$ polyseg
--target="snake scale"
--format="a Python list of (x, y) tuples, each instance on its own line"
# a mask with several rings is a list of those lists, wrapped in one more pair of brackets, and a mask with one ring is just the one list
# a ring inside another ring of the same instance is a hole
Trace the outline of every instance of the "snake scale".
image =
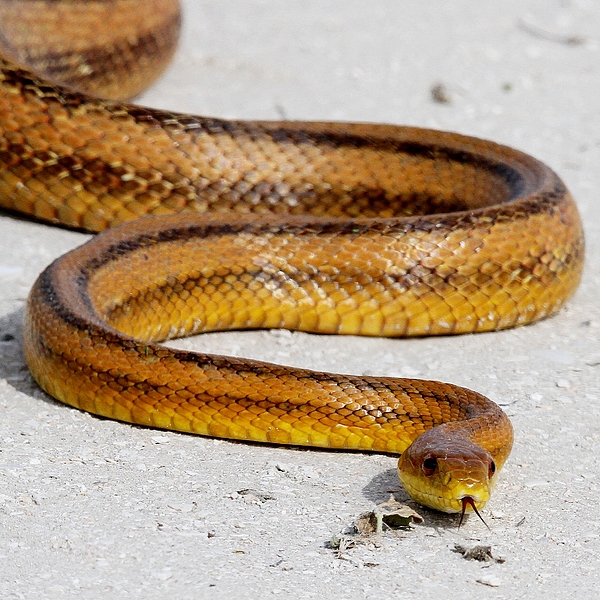
[(178, 3), (170, 0), (0, 0), (0, 206), (54, 224), (103, 233), (49, 265), (34, 285), (25, 309), (24, 346), (28, 366), (41, 387), (60, 401), (98, 415), (149, 426), (220, 437), (276, 443), (399, 453), (399, 478), (415, 501), (443, 511), (463, 513), (483, 508), (513, 442), (510, 421), (497, 405), (474, 391), (434, 381), (340, 375), (274, 365), (265, 362), (172, 350), (157, 343), (171, 337), (225, 329), (284, 328), (309, 332), (379, 336), (414, 336), (488, 331), (525, 324), (556, 313), (577, 287), (583, 264), (583, 235), (576, 207), (563, 182), (544, 164), (514, 149), (457, 134), (396, 126), (368, 124), (228, 121), (154, 110), (125, 103), (167, 64), (175, 46), (180, 20)]

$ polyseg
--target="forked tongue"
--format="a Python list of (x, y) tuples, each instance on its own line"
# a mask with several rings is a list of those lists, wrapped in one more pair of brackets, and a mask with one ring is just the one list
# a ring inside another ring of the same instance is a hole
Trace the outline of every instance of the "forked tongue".
[(466, 496), (461, 499), (462, 505), (462, 509), (459, 523), (458, 528), (460, 529), (464, 519), (466, 513), (467, 507), (471, 507), (474, 513), (476, 514), (486, 527), (487, 529), (491, 531), (490, 527), (487, 524), (479, 512), (475, 504), (474, 499), (470, 496)]

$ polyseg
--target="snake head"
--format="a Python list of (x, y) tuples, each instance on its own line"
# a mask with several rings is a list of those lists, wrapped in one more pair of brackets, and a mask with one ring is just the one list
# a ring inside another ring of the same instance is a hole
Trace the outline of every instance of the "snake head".
[(488, 501), (496, 479), (497, 467), (492, 455), (480, 446), (464, 438), (453, 439), (439, 431), (439, 427), (428, 431), (417, 438), (400, 457), (398, 465), (399, 478), (412, 499), (423, 505), (443, 512), (452, 513), (478, 512)]

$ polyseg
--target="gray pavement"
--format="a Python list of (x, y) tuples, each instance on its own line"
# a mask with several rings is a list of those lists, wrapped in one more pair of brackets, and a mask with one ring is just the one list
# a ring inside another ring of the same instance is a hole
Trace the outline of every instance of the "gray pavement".
[[(600, 469), (597, 452), (600, 436), (600, 268), (599, 221), (600, 157), (600, 4), (597, 0), (409, 1), (186, 0), (185, 38), (170, 72), (141, 99), (145, 104), (221, 117), (375, 121), (434, 127), (484, 137), (519, 148), (549, 163), (563, 178), (579, 203), (587, 234), (587, 266), (580, 290), (560, 315), (536, 325), (498, 333), (436, 339), (396, 340), (325, 337), (277, 332), (211, 334), (177, 343), (182, 346), (332, 371), (441, 379), (476, 389), (502, 404), (514, 423), (517, 443), (485, 516), (491, 531), (473, 517), (458, 531), (456, 518), (419, 509), (425, 522), (406, 531), (370, 538), (338, 553), (326, 547), (328, 540), (393, 492), (402, 500), (393, 457), (260, 446), (162, 432), (99, 419), (56, 403), (35, 386), (25, 366), (20, 338), (23, 303), (36, 276), (53, 258), (82, 242), (87, 236), (0, 214), (0, 597), (12, 599), (221, 598), (443, 599), (597, 598), (600, 584)], [(489, 545), (502, 562), (467, 561), (453, 550), (455, 545)]]

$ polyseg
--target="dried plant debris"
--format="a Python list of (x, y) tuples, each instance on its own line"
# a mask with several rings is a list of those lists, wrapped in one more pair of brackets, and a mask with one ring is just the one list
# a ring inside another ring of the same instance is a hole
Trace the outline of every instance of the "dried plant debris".
[(376, 506), (374, 510), (363, 513), (357, 518), (354, 524), (359, 534), (363, 535), (380, 534), (386, 529), (396, 530), (397, 529), (408, 529), (412, 523), (423, 523), (423, 518), (408, 505), (398, 503), (392, 496), (389, 500)]
[(385, 531), (409, 530), (412, 523), (423, 523), (423, 518), (409, 506), (399, 503), (391, 496), (389, 500), (376, 506), (374, 510), (363, 513), (357, 517), (352, 526), (347, 528), (342, 534), (334, 535), (326, 544), (327, 548), (337, 551), (338, 557), (342, 558), (344, 552), (361, 544), (369, 544), (375, 547), (379, 547), (378, 537)]
[(326, 544), (327, 548), (338, 551), (340, 553), (342, 553), (349, 549), (353, 548), (357, 545), (357, 541), (355, 538), (348, 536), (334, 535)]
[(457, 543), (452, 551), (459, 553), (467, 560), (474, 560), (482, 562), (494, 562), (500, 564), (504, 563), (506, 559), (500, 558), (495, 558), (492, 554), (491, 546), (478, 545), (468, 548), (458, 544)]
[(544, 30), (544, 29), (521, 20), (518, 20), (518, 27), (524, 31), (538, 38), (547, 40), (567, 45), (575, 46), (584, 44), (586, 40), (585, 36), (575, 35), (563, 35)]
[(248, 502), (252, 502), (256, 503), (261, 504), (270, 500), (275, 500), (276, 498), (273, 494), (269, 492), (252, 489), (243, 489), (236, 491), (238, 495), (243, 497)]

